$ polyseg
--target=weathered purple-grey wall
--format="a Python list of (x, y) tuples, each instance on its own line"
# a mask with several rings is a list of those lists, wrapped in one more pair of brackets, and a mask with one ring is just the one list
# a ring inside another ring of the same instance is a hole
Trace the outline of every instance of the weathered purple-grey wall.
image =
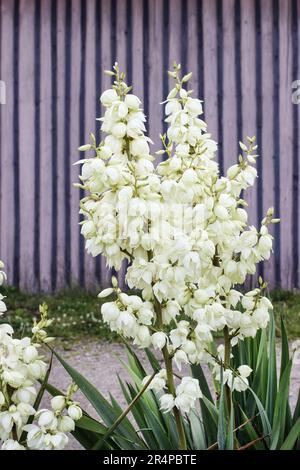
[(300, 77), (299, 63), (300, 59), (299, 35), (300, 1), (296, 0), (101, 0), (1, 0), (1, 42), (0, 79), (6, 82), (6, 104), (0, 106), (0, 185), (1, 194), (0, 257), (5, 261), (10, 282), (29, 290), (62, 288), (71, 283), (91, 286), (108, 281), (104, 261), (93, 259), (84, 252), (83, 241), (79, 234), (78, 217), (79, 192), (71, 186), (77, 179), (78, 167), (71, 166), (78, 158), (77, 147), (87, 140), (89, 131), (99, 128), (94, 119), (101, 114), (98, 97), (111, 80), (102, 73), (117, 59), (133, 85), (135, 92), (143, 98), (145, 111), (149, 116), (150, 135), (156, 142), (163, 127), (162, 107), (158, 104), (167, 94), (168, 78), (165, 72), (174, 60), (181, 61), (184, 70), (193, 71), (192, 88), (205, 102), (205, 116), (212, 134), (220, 143), (219, 161), (222, 170), (237, 159), (237, 140), (248, 135), (257, 134), (261, 157), (258, 162), (260, 177), (256, 186), (248, 196), (252, 223), (256, 223), (271, 204), (283, 222), (276, 229), (275, 253), (271, 261), (264, 266), (264, 277), (273, 285), (280, 284), (285, 288), (299, 287), (299, 121), (300, 105), (292, 105), (292, 82)]

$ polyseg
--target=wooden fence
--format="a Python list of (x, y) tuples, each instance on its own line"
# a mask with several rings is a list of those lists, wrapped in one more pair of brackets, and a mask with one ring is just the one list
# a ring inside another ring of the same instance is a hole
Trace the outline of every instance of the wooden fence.
[(164, 127), (161, 102), (168, 92), (169, 80), (166, 72), (174, 60), (181, 62), (184, 71), (193, 71), (192, 87), (200, 98), (205, 100), (205, 118), (213, 135), (220, 144), (219, 159), (221, 170), (236, 161), (239, 139), (256, 133), (261, 156), (258, 161), (259, 180), (248, 196), (251, 223), (258, 224), (269, 205), (273, 205), (282, 222), (275, 227), (274, 255), (262, 272), (272, 286), (279, 285), (285, 288), (299, 287), (299, 121), (300, 105), (292, 103), (292, 82), (300, 78), (300, 57), (299, 36), (300, 0), (292, 0), (34, 0), (0, 0), (1, 15), (0, 30), (0, 78), (5, 84), (6, 104), (0, 105), (0, 197), (0, 258), (6, 262), (9, 282), (28, 290), (54, 290), (72, 284), (90, 287), (107, 282), (108, 275), (103, 259), (93, 259), (85, 253), (83, 240), (79, 233), (78, 218), (79, 191), (71, 186), (77, 179), (78, 167), (71, 166), (78, 158), (77, 146), (86, 142), (90, 130), (98, 132), (99, 127), (94, 118), (101, 114), (98, 98), (102, 90), (108, 87), (111, 79), (102, 73), (117, 60), (137, 94), (143, 99), (150, 135), (155, 142)]

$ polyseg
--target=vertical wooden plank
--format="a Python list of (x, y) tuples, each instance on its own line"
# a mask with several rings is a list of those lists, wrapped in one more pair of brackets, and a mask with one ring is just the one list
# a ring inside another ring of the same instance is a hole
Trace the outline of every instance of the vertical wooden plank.
[[(86, 41), (86, 61), (85, 65), (86, 85), (85, 110), (85, 142), (89, 142), (89, 134), (95, 128), (95, 103), (96, 97), (95, 90), (94, 75), (91, 71), (91, 69), (94, 65), (95, 49), (95, 22), (94, 18), (95, 6), (95, 0), (90, 0), (86, 5), (87, 10)], [(86, 253), (85, 256), (85, 285), (88, 289), (92, 289), (95, 284), (95, 280), (94, 276), (95, 270), (95, 259), (90, 254)]]
[(194, 90), (193, 97), (197, 98), (202, 99), (203, 97), (198, 96), (198, 48), (204, 46), (198, 43), (198, 35), (200, 27), (201, 18), (197, 18), (198, 8), (198, 0), (191, 0), (187, 3), (188, 13), (188, 40), (187, 49), (189, 52), (187, 60), (187, 66), (188, 72), (192, 72), (192, 76), (189, 82), (189, 89)]
[(182, 73), (183, 75), (187, 74), (188, 68), (188, 64), (190, 52), (188, 46), (188, 38), (189, 34), (188, 27), (188, 4), (185, 0), (181, 0), (180, 11), (180, 35), (181, 39), (180, 50), (180, 61), (182, 69)]
[[(256, 134), (256, 69), (255, 28), (255, 0), (250, 0), (247, 2), (241, 2), (241, 39), (242, 61), (241, 66), (242, 88), (242, 107), (243, 133), (242, 140), (246, 140), (246, 136), (252, 136)], [(243, 195), (248, 204), (247, 213), (248, 211), (248, 225), (257, 225), (257, 180), (252, 187), (248, 188)], [(246, 289), (252, 289), (256, 284), (256, 278), (260, 269), (258, 268), (255, 276), (249, 278), (246, 282)]]
[[(113, 64), (114, 58), (111, 57), (111, 13), (112, 4), (111, 0), (103, 0), (102, 3), (101, 28), (102, 54), (102, 89), (100, 90), (99, 97), (103, 91), (107, 89), (111, 86), (111, 78), (104, 74), (104, 70), (111, 70)], [(107, 268), (105, 258), (101, 256), (101, 285), (104, 286), (109, 284), (110, 280), (110, 270)], [(99, 108), (99, 113), (104, 114), (105, 108), (101, 106)], [(102, 134), (102, 139), (106, 136)]]
[(42, 1), (41, 10), (41, 58), (42, 62), (41, 73), (41, 78), (40, 125), (41, 141), (40, 148), (41, 152), (40, 163), (40, 182), (41, 186), (40, 203), (40, 277), (41, 275), (40, 285), (42, 290), (47, 291), (51, 290), (51, 244), (52, 222), (52, 210), (51, 205), (52, 197), (51, 174), (51, 77), (51, 7), (50, 3)]
[(150, 13), (149, 34), (149, 42), (151, 46), (149, 61), (149, 118), (148, 118), (150, 129), (150, 136), (155, 145), (151, 145), (150, 150), (153, 154), (160, 146), (159, 135), (162, 131), (162, 125), (163, 107), (160, 103), (163, 101), (162, 86), (162, 30), (160, 22), (160, 18), (162, 17), (162, 0), (156, 0), (151, 3)]
[[(100, 142), (100, 122), (96, 120), (100, 115), (100, 105), (99, 98), (101, 93), (103, 80), (103, 74), (102, 65), (101, 61), (103, 53), (101, 31), (101, 19), (103, 12), (103, 2), (100, 0), (95, 0), (95, 8), (94, 12), (95, 18), (95, 24), (94, 49), (95, 53), (94, 60), (94, 79), (95, 81), (94, 86), (95, 92), (94, 115), (94, 124), (93, 128), (95, 131), (96, 142)], [(94, 260), (95, 268), (94, 277), (95, 275), (95, 285), (98, 289), (101, 282), (101, 257), (99, 256)]]
[[(116, 59), (119, 65), (121, 71), (125, 73), (125, 81), (129, 86), (133, 84), (129, 82), (129, 77), (127, 67), (127, 59), (131, 52), (128, 48), (128, 40), (129, 26), (128, 22), (127, 9), (129, 8), (130, 0), (117, 0), (116, 3), (117, 18), (116, 19)], [(118, 280), (119, 284), (122, 289), (124, 288), (124, 278), (126, 269), (126, 265), (124, 260), (121, 268), (118, 272)]]
[[(261, 148), (258, 149), (259, 158), (262, 158), (264, 171), (263, 176), (263, 213), (266, 214), (268, 208), (274, 206), (274, 161), (273, 157), (274, 153), (273, 124), (273, 120), (269, 118), (273, 105), (273, 80), (271, 75), (272, 65), (272, 56), (273, 52), (272, 47), (272, 0), (267, 0), (261, 4), (262, 52), (262, 97), (263, 95), (262, 118), (263, 125), (262, 132), (262, 139)], [(270, 260), (264, 263), (264, 278), (268, 284), (270, 289), (274, 288), (275, 282), (275, 257), (272, 253)], [(274, 236), (274, 226), (270, 226), (270, 233)]]
[[(298, 103), (294, 109), (295, 110), (294, 133), (295, 168), (296, 169), (295, 176), (295, 189), (298, 194), (297, 204), (296, 205), (297, 209), (297, 213), (298, 235), (298, 241), (297, 239), (298, 247), (298, 259), (297, 268), (295, 271), (295, 280), (294, 287), (299, 289), (300, 283), (300, 218), (299, 214), (300, 202), (300, 194), (299, 187), (300, 183), (299, 179), (300, 157), (300, 140), (299, 136), (300, 114), (300, 103)], [(300, 47), (299, 43), (300, 33), (300, 26), (299, 22), (300, 10), (300, 0), (297, 0), (296, 6), (297, 10), (297, 16), (295, 32), (295, 59), (294, 57), (295, 65), (295, 75), (292, 80), (300, 80)]]
[(292, 233), (293, 229), (292, 210), (292, 172), (293, 168), (292, 155), (292, 109), (291, 92), (292, 74), (291, 61), (292, 57), (291, 30), (291, 2), (287, 2), (280, 0), (279, 4), (280, 12), (279, 16), (280, 50), (280, 94), (279, 98), (280, 108), (280, 187), (280, 206), (281, 220), (280, 227), (281, 235), (280, 239), (281, 247), (280, 251), (281, 259), (281, 284), (282, 288), (290, 289), (292, 287), (293, 255)]
[(205, 117), (208, 127), (208, 132), (211, 133), (214, 140), (218, 140), (218, 118), (217, 95), (218, 91), (217, 72), (217, 64), (216, 57), (217, 59), (216, 27), (216, 2), (209, 0), (203, 0), (203, 28), (204, 50), (204, 107)]
[[(281, 218), (280, 193), (280, 39), (279, 18), (280, 12), (278, 0), (273, 0), (273, 11), (272, 20), (273, 24), (272, 29), (272, 66), (273, 88), (273, 104), (272, 111), (273, 129), (274, 151), (274, 183), (275, 191), (274, 196), (275, 208), (277, 216)], [(281, 249), (281, 228), (279, 224), (274, 226), (275, 239), (274, 244), (275, 266), (275, 280), (276, 286), (280, 286), (281, 276), (281, 257), (280, 253)]]
[(236, 102), (237, 98), (235, 82), (235, 65), (234, 42), (234, 0), (226, 0), (226, 8), (223, 9), (223, 30), (224, 52), (223, 62), (224, 62), (223, 100), (223, 145), (224, 167), (225, 173), (229, 166), (235, 163), (237, 158), (236, 152), (237, 146), (236, 110)]
[[(172, 70), (174, 61), (180, 63), (182, 58), (181, 55), (181, 0), (169, 0), (169, 53), (169, 70)], [(169, 86), (172, 87), (174, 82), (172, 78), (169, 81)]]
[[(292, 286), (294, 288), (299, 286), (299, 251), (300, 247), (299, 238), (299, 200), (300, 196), (299, 191), (299, 126), (300, 108), (299, 97), (299, 85), (298, 87), (296, 96), (293, 94), (297, 89), (292, 88), (292, 93), (291, 99), (292, 105), (292, 179), (292, 235), (293, 257), (293, 263)], [(292, 70), (291, 73), (292, 87), (294, 86), (294, 81), (299, 80), (299, 69), (300, 59), (299, 36), (300, 32), (299, 30), (300, 0), (292, 0), (291, 5), (291, 63)], [(299, 99), (295, 101), (296, 97)]]
[(65, 129), (65, 119), (70, 118), (66, 116), (65, 101), (65, 39), (66, 3), (57, 1), (57, 6), (57, 67), (57, 128), (57, 271), (56, 288), (61, 289), (66, 286), (65, 267), (65, 226), (66, 222), (65, 215), (65, 186), (64, 163), (65, 157), (64, 153)]
[[(70, 128), (70, 137), (71, 163), (75, 162), (83, 156), (76, 150), (82, 142), (79, 142), (79, 132), (80, 90), (80, 66), (81, 50), (80, 17), (81, 11), (80, 6), (80, 0), (72, 0), (72, 48), (71, 59), (71, 97)], [(78, 166), (72, 166), (70, 170), (70, 182), (71, 186), (70, 203), (71, 218), (70, 222), (71, 230), (71, 269), (72, 281), (75, 286), (79, 283), (79, 239), (80, 235), (78, 223), (79, 221), (78, 213), (79, 209), (79, 193), (78, 189), (72, 187), (72, 183), (78, 180)]]
[(132, 0), (132, 57), (133, 75), (132, 77), (133, 93), (137, 95), (142, 101), (144, 100), (143, 91), (143, 83), (144, 79), (143, 72), (143, 40), (142, 42), (143, 34), (143, 3), (139, 0)]
[[(127, 33), (126, 16), (126, 12), (127, 2), (123, 0), (117, 0), (116, 3), (117, 18), (116, 21), (116, 59), (119, 64), (120, 70), (126, 73), (126, 57), (127, 52), (131, 53), (127, 49), (126, 37)], [(126, 79), (128, 78), (126, 74)], [(126, 82), (130, 85), (128, 81)]]
[[(111, 0), (103, 0), (102, 3), (101, 28), (102, 53), (102, 75), (105, 69), (111, 70), (112, 66), (111, 47)], [(103, 75), (103, 88), (101, 91), (101, 93), (110, 86), (111, 82), (111, 78), (107, 75)]]
[(6, 1), (1, 1), (1, 75), (0, 79), (4, 81), (6, 92), (6, 104), (0, 104), (1, 122), (1, 138), (0, 142), (1, 150), (1, 166), (0, 170), (1, 190), (1, 218), (0, 229), (1, 249), (0, 258), (5, 264), (5, 268), (8, 278), (8, 283), (13, 283), (14, 245), (14, 191), (12, 190), (14, 178), (13, 155), (15, 150), (12, 144), (13, 140), (13, 121), (15, 117), (13, 114), (13, 104), (14, 100), (13, 93), (13, 36), (13, 28), (14, 2)]
[[(170, 89), (169, 85), (169, 81), (168, 70), (170, 70), (170, 64), (169, 66), (170, 56), (170, 23), (171, 19), (170, 4), (170, 0), (164, 0), (162, 6), (162, 17), (161, 21), (162, 27), (162, 87), (163, 101), (165, 101), (168, 95)], [(163, 134), (167, 133), (168, 124), (165, 121), (165, 107), (163, 104), (162, 115), (162, 130)], [(156, 162), (159, 162), (162, 157), (158, 157)]]
[[(101, 60), (102, 88), (99, 93), (99, 98), (103, 91), (107, 89), (111, 86), (111, 77), (104, 74), (104, 70), (111, 70), (115, 60), (111, 56), (111, 4), (111, 0), (103, 0), (102, 3), (101, 26), (101, 35), (102, 49)], [(101, 106), (101, 115), (103, 115), (105, 108)]]
[(38, 292), (41, 288), (40, 281), (41, 276), (40, 273), (40, 241), (40, 196), (41, 190), (40, 173), (41, 160), (40, 155), (41, 151), (40, 128), (40, 120), (41, 86), (41, 0), (36, 0), (35, 4), (34, 23), (34, 99), (35, 103), (34, 120), (34, 134), (35, 132), (34, 145), (34, 215), (33, 239), (34, 249), (34, 269), (35, 287)]
[[(242, 25), (241, 29), (242, 41), (242, 78), (243, 116), (244, 140), (246, 136), (253, 136), (256, 132), (256, 108), (255, 101), (256, 97), (255, 80), (255, 2), (252, 0), (245, 2), (241, 2), (241, 19)], [(249, 205), (248, 211), (249, 219), (249, 224), (253, 224), (256, 225), (256, 185), (253, 187), (248, 189), (245, 193), (245, 198)]]
[(51, 205), (52, 213), (51, 247), (51, 288), (54, 292), (56, 288), (57, 274), (57, 240), (58, 218), (58, 182), (57, 141), (58, 126), (57, 123), (57, 60), (58, 55), (57, 42), (57, 0), (53, 0), (51, 3), (51, 41), (50, 45), (51, 51), (51, 175), (52, 197)]
[[(65, 285), (70, 287), (71, 281), (71, 207), (71, 192), (73, 189), (70, 177), (70, 172), (72, 167), (73, 159), (71, 152), (71, 136), (70, 138), (71, 126), (70, 116), (71, 112), (71, 95), (72, 91), (71, 87), (72, 77), (72, 57), (71, 53), (72, 49), (72, 0), (67, 0), (64, 4), (65, 8), (64, 40), (65, 42), (64, 48), (65, 66), (64, 74), (65, 78), (64, 83), (64, 95), (65, 99), (64, 106), (65, 110), (64, 121), (64, 145), (63, 150), (64, 154), (63, 158), (64, 162), (64, 246), (65, 250), (64, 255), (65, 277)], [(78, 182), (78, 175), (75, 181)]]
[(21, 80), (20, 79), (19, 98), (20, 159), (20, 236), (20, 285), (22, 289), (29, 290), (33, 288), (34, 273), (33, 266), (34, 249), (32, 231), (34, 224), (34, 174), (33, 143), (35, 138), (34, 131), (34, 21), (34, 2), (28, 2), (21, 0), (20, 5), (20, 52), (19, 65)]
[[(2, 117), (1, 106), (5, 104), (6, 96), (6, 90), (5, 83), (1, 78), (1, 73), (2, 67), (1, 69), (2, 49), (2, 1), (0, 0), (0, 225), (2, 220), (1, 214), (2, 210), (2, 195), (1, 174), (1, 154), (2, 156), (1, 149), (1, 129)], [(0, 255), (1, 253), (1, 243), (2, 245), (1, 228), (0, 230)]]
[[(87, 4), (84, 0), (80, 0), (80, 62), (79, 85), (79, 112), (78, 116), (79, 120), (79, 136), (78, 134), (79, 143), (85, 141), (85, 121), (86, 115), (85, 110), (86, 88), (86, 52), (87, 30)], [(84, 246), (85, 246), (85, 241), (81, 234), (81, 229), (79, 225), (78, 254), (79, 264), (79, 275), (78, 281), (81, 287), (85, 287), (85, 262), (86, 254)], [(85, 195), (84, 190), (80, 189), (79, 192), (79, 199), (82, 199)], [(79, 224), (84, 220), (83, 214), (80, 214), (79, 219)]]

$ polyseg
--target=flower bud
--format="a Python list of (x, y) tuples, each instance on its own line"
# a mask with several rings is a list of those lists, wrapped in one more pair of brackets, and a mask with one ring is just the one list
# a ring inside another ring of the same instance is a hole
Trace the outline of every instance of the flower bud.
[(252, 370), (249, 366), (245, 365), (242, 365), (238, 367), (238, 370), (241, 376), (243, 377), (247, 377), (251, 374)]
[(109, 89), (105, 91), (101, 94), (100, 100), (103, 106), (108, 107), (112, 105), (114, 101), (116, 101), (118, 100), (118, 96), (116, 91), (113, 89)]
[(165, 394), (160, 397), (160, 409), (164, 412), (170, 412), (174, 406), (174, 399), (173, 395), (169, 394)]
[(181, 370), (181, 365), (182, 363), (186, 364), (188, 363), (188, 359), (186, 354), (182, 349), (181, 351), (180, 349), (176, 351), (174, 355), (174, 362), (175, 362), (178, 369)]
[(65, 407), (66, 403), (66, 400), (64, 396), (58, 395), (51, 399), (51, 406), (53, 410), (57, 412), (61, 412)]
[(234, 179), (238, 174), (240, 170), (238, 165), (234, 165), (229, 168), (228, 167), (227, 173), (227, 177), (230, 179)]
[(62, 450), (67, 445), (68, 441), (68, 437), (63, 433), (59, 432), (54, 435), (51, 436), (51, 441), (52, 445), (55, 450)]
[(75, 421), (79, 420), (82, 416), (82, 412), (81, 408), (77, 405), (74, 404), (68, 407), (68, 413), (69, 417), (73, 419)]
[(191, 98), (188, 98), (188, 99), (185, 105), (185, 109), (191, 116), (196, 117), (201, 114), (202, 114), (202, 105), (200, 100)]
[(121, 120), (122, 119), (128, 114), (128, 108), (125, 102), (121, 102), (118, 108), (118, 116)]
[(197, 176), (196, 172), (192, 169), (187, 169), (183, 174), (182, 179), (183, 183), (188, 185), (190, 184), (194, 184), (197, 180)]
[(24, 362), (29, 363), (33, 361), (38, 358), (38, 353), (37, 349), (33, 346), (27, 346), (23, 351), (23, 358)]
[(57, 420), (53, 412), (53, 411), (48, 410), (44, 409), (46, 410), (40, 410), (39, 415), (38, 423), (40, 427), (48, 428), (56, 427), (57, 421)]
[(114, 291), (114, 289), (112, 288), (107, 288), (105, 289), (98, 294), (98, 298), (103, 298), (107, 297), (113, 293)]
[(258, 246), (259, 250), (263, 252), (271, 250), (272, 246), (272, 238), (268, 235), (264, 235), (259, 238)]
[(84, 144), (86, 145), (83, 145), (79, 147), (78, 148), (79, 151), (87, 151), (92, 149), (93, 148), (92, 145), (88, 144)]
[(15, 451), (16, 450), (26, 450), (25, 447), (20, 444), (19, 443), (19, 442), (12, 439), (7, 439), (9, 440), (4, 441), (2, 445), (1, 450), (7, 450), (7, 451), (11, 450)]
[(153, 334), (151, 338), (153, 346), (157, 349), (161, 349), (165, 346), (167, 338), (166, 334), (162, 332), (157, 332)]
[(140, 101), (140, 99), (136, 96), (132, 94), (127, 94), (125, 97), (125, 102), (128, 107), (128, 108), (135, 109), (135, 110), (139, 109)]
[(142, 325), (138, 327), (136, 338), (140, 346), (145, 347), (149, 347), (151, 343), (151, 337), (149, 331), (149, 329), (144, 325)]
[(101, 308), (101, 313), (105, 322), (109, 322), (115, 320), (119, 317), (120, 313), (120, 312), (117, 306), (114, 302), (108, 302), (104, 304), (103, 304)]
[(147, 142), (144, 138), (133, 139), (130, 145), (130, 150), (133, 156), (140, 156), (149, 154), (149, 146)]
[(228, 219), (229, 215), (228, 211), (225, 207), (220, 204), (217, 204), (214, 209), (214, 212), (216, 216), (222, 220), (224, 220)]
[(100, 148), (99, 152), (99, 156), (105, 160), (111, 157), (112, 153), (112, 152), (109, 146), (108, 145), (104, 145)]
[(194, 397), (185, 394), (181, 394), (176, 397), (175, 402), (176, 407), (183, 413), (187, 413), (194, 407), (195, 403), (195, 399), (192, 398)]
[(119, 138), (123, 138), (124, 137), (126, 133), (126, 129), (127, 129), (125, 124), (121, 122), (120, 122), (116, 124), (112, 127), (112, 133), (115, 137)]
[(24, 375), (21, 373), (17, 371), (11, 370), (10, 371), (6, 370), (3, 373), (2, 377), (4, 381), (4, 382), (8, 383), (11, 387), (15, 388), (19, 388), (23, 383), (25, 379)]
[(36, 413), (36, 410), (30, 404), (26, 403), (20, 403), (17, 405), (17, 409), (19, 413), (20, 413), (22, 417), (27, 417)]
[(38, 379), (43, 378), (46, 372), (46, 365), (43, 361), (39, 360), (35, 360), (37, 361), (31, 362), (28, 366), (28, 371), (30, 375), (34, 378)]
[(59, 421), (58, 426), (59, 430), (62, 432), (70, 432), (74, 430), (75, 428), (75, 423), (73, 419), (71, 417), (67, 416), (62, 416)]

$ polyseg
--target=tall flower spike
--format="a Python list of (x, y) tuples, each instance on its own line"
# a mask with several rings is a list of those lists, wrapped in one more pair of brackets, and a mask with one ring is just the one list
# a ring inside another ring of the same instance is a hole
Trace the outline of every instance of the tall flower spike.
[[(109, 264), (119, 270), (125, 257), (131, 262), (126, 268), (126, 282), (129, 288), (140, 291), (140, 296), (124, 294), (114, 285), (113, 300), (102, 305), (103, 319), (110, 327), (142, 348), (151, 345), (162, 352), (166, 373), (166, 387), (158, 374), (154, 386), (167, 392), (161, 397), (161, 406), (164, 411), (172, 410), (175, 415), (182, 449), (186, 446), (180, 413), (188, 412), (195, 404), (195, 397), (201, 395), (197, 385), (187, 376), (176, 389), (173, 371), (174, 365), (181, 369), (182, 364), (211, 363), (217, 379), (222, 365), (227, 386), (241, 391), (247, 382), (244, 365), (240, 372), (232, 370), (230, 362), (230, 348), (238, 341), (255, 336), (258, 330), (267, 326), (272, 305), (264, 295), (265, 284), (261, 281), (259, 287), (244, 294), (238, 289), (248, 275), (255, 275), (257, 263), (269, 258), (272, 248), (272, 237), (268, 231), (268, 224), (278, 222), (273, 216), (273, 209), (269, 210), (259, 229), (248, 225), (247, 204), (243, 195), (256, 179), (257, 146), (254, 137), (248, 137), (246, 143), (240, 143), (241, 151), (236, 164), (230, 167), (225, 175), (220, 175), (216, 158), (217, 144), (212, 138), (202, 117), (202, 102), (194, 97), (186, 86), (192, 74), (181, 77), (181, 66), (174, 63), (174, 69), (168, 74), (176, 81), (165, 102), (165, 120), (168, 126), (167, 131), (161, 138), (163, 148), (156, 153), (167, 157), (154, 168), (149, 148), (150, 139), (145, 135), (145, 120), (140, 101), (130, 90), (116, 64), (110, 75), (114, 77), (113, 87), (102, 94), (101, 101), (106, 111), (101, 120), (103, 130), (107, 135), (99, 145), (92, 138), (94, 157), (82, 160), (81, 184), (88, 194), (81, 202), (81, 210), (86, 216), (82, 228), (87, 250), (95, 256), (102, 253)], [(215, 332), (224, 332), (224, 348), (216, 355), (211, 355)]]

